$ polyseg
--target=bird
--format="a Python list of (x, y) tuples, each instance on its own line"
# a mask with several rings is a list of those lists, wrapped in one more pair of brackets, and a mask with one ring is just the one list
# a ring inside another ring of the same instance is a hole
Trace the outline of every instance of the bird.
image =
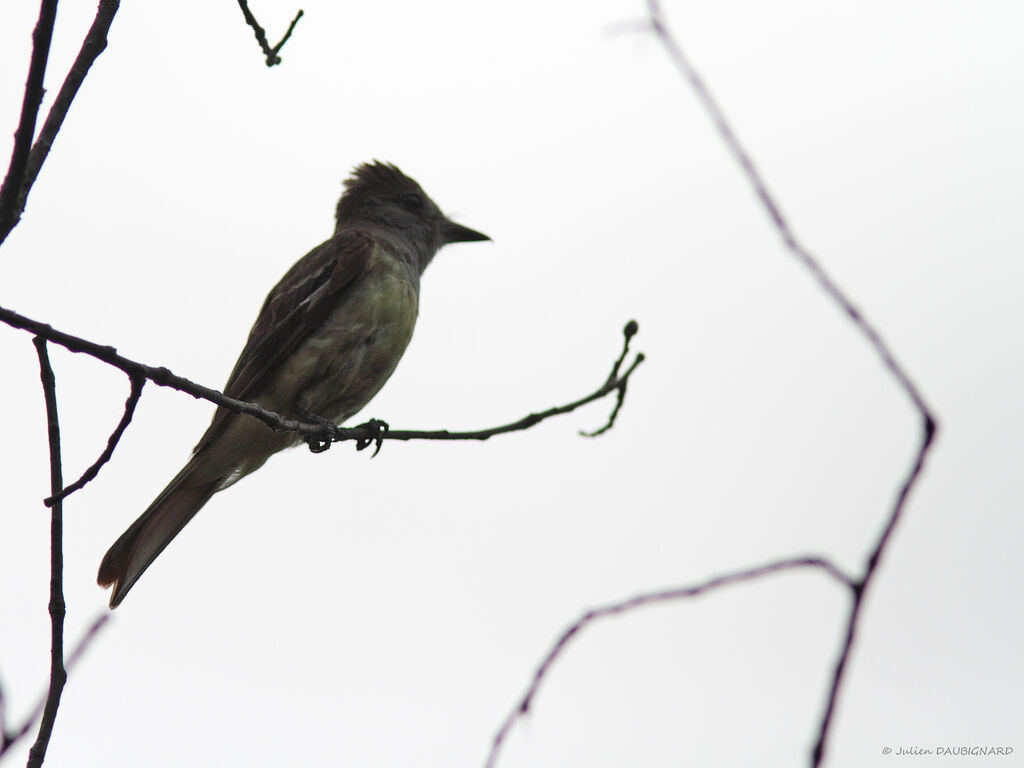
[[(420, 276), (441, 247), (452, 243), (491, 240), (487, 236), (447, 218), (419, 184), (393, 164), (374, 161), (357, 166), (346, 182), (337, 206), (335, 234), (295, 263), (268, 295), (222, 392), (231, 398), (253, 402), (287, 418), (340, 425), (363, 408), (391, 376), (410, 341), (418, 313)], [(150, 565), (213, 496), (261, 467), (272, 454), (304, 441), (296, 432), (275, 431), (254, 417), (219, 407), (184, 467), (133, 524), (113, 543), (100, 564), (97, 580), (101, 587), (111, 587), (110, 608), (116, 608)]]

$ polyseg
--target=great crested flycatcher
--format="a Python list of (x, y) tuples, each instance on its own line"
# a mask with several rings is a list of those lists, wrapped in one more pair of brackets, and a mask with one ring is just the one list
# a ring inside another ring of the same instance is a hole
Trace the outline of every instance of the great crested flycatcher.
[[(448, 220), (417, 183), (393, 165), (376, 162), (356, 167), (337, 206), (335, 234), (296, 263), (269, 294), (223, 391), (229, 397), (254, 402), (285, 417), (308, 421), (344, 422), (364, 407), (390, 377), (410, 340), (417, 316), (420, 276), (440, 248), (448, 243), (489, 240), (487, 236)], [(274, 431), (255, 418), (219, 408), (186, 465), (140, 517), (114, 542), (99, 567), (98, 584), (113, 588), (110, 607), (117, 607), (145, 570), (214, 494), (262, 466), (272, 454), (303, 441), (296, 433)]]

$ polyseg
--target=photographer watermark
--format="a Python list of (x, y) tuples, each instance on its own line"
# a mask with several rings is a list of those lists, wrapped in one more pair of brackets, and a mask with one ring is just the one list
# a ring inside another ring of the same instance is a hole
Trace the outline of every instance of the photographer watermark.
[(921, 756), (929, 755), (934, 756), (961, 756), (965, 757), (988, 756), (1008, 756), (1014, 753), (1014, 748), (1007, 746), (937, 746), (930, 748), (911, 746), (900, 746), (894, 749), (886, 745), (882, 750), (882, 755), (904, 756), (908, 755)]

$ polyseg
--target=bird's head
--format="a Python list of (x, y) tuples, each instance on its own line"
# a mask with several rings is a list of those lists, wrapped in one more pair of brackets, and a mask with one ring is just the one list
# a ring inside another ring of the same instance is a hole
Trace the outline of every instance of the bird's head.
[(416, 181), (403, 174), (395, 165), (375, 161), (357, 167), (350, 178), (345, 181), (345, 191), (338, 203), (336, 212), (337, 228), (365, 225), (375, 228), (384, 228), (411, 242), (429, 259), (442, 246), (450, 243), (489, 240), (488, 236), (458, 224), (446, 217)]

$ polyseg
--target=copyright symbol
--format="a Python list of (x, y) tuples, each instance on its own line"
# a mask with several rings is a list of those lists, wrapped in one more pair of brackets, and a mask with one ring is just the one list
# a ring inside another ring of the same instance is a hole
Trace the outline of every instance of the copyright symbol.
[(890, 754), (892, 750), (888, 747), (884, 747), (882, 751), (882, 755), (886, 755)]

